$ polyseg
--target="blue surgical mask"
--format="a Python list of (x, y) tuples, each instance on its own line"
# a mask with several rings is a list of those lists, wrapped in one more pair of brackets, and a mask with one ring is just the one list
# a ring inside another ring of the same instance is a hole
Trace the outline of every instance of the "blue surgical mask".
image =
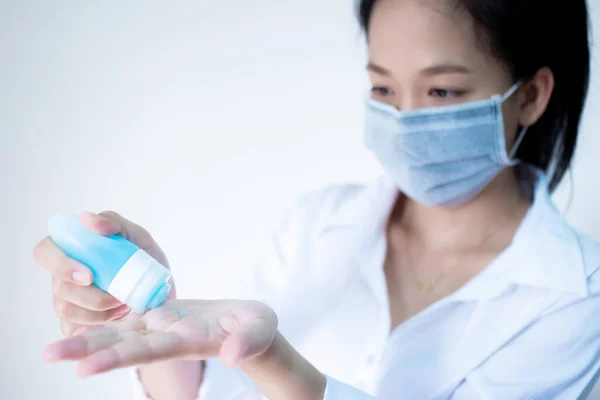
[(504, 168), (518, 164), (513, 157), (526, 131), (525, 127), (521, 131), (508, 155), (506, 149), (502, 105), (519, 87), (521, 83), (517, 83), (503, 96), (496, 95), (486, 100), (446, 106), (400, 111), (392, 106), (371, 99), (367, 99), (365, 142), (402, 192), (410, 198), (426, 206), (455, 206), (473, 200)]

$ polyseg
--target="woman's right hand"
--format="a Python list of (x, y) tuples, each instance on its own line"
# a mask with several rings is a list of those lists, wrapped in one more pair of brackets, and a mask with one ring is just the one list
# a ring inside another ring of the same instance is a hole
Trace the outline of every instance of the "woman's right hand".
[[(92, 284), (93, 276), (89, 268), (67, 256), (49, 237), (45, 237), (34, 249), (34, 260), (51, 273), (55, 311), (61, 322), (61, 329), (64, 335), (70, 337), (83, 330), (86, 326), (101, 325), (109, 321), (120, 319), (128, 315), (130, 311), (128, 307), (112, 296)], [(108, 236), (117, 234), (129, 240), (148, 253), (168, 269), (169, 265), (163, 252), (148, 232), (141, 227), (122, 217), (114, 212), (108, 211), (98, 214), (87, 212), (83, 212), (80, 217), (81, 224), (86, 228), (101, 235)], [(171, 281), (172, 290), (168, 298), (175, 299), (175, 288)]]

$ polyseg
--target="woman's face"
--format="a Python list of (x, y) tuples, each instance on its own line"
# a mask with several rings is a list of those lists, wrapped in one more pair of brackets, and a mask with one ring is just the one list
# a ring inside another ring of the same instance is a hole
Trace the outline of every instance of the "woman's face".
[[(460, 103), (486, 99), (496, 94), (503, 94), (515, 83), (506, 67), (490, 53), (476, 35), (473, 22), (469, 15), (462, 11), (452, 9), (447, 0), (378, 0), (375, 5), (369, 27), (369, 62), (368, 69), (372, 86), (372, 98), (390, 104), (400, 110), (407, 110)], [(508, 143), (513, 143), (518, 124), (517, 118), (519, 107), (515, 95), (503, 105), (503, 111)]]

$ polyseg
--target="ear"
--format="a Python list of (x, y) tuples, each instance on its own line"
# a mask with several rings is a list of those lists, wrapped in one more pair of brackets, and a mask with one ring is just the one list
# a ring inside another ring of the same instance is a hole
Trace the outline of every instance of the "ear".
[(521, 90), (521, 94), (520, 98), (521, 104), (518, 119), (519, 126), (530, 126), (534, 124), (539, 120), (546, 110), (554, 89), (555, 82), (553, 73), (549, 67), (543, 67), (537, 71), (533, 78), (525, 82), (524, 86)]

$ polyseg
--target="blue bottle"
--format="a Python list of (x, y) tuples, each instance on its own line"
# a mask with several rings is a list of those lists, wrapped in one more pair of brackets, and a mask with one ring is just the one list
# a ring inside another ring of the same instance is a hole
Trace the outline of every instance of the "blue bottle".
[(133, 243), (117, 235), (106, 237), (90, 231), (81, 226), (78, 215), (73, 213), (59, 213), (49, 219), (48, 226), (50, 237), (67, 255), (90, 268), (94, 276), (93, 283), (102, 290), (109, 293), (122, 302), (130, 307), (133, 312), (142, 313), (148, 309), (156, 308), (164, 302), (170, 290), (170, 285), (167, 283), (171, 276), (170, 271)]

